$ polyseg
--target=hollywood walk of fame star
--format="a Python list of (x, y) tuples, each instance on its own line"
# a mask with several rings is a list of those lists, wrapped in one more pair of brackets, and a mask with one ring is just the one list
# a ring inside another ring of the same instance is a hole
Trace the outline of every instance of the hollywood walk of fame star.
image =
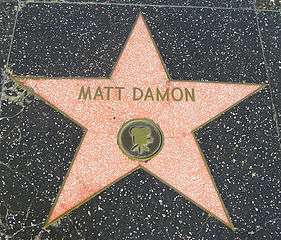
[[(193, 81), (171, 81), (158, 53), (142, 15), (140, 15), (137, 20), (113, 71), (109, 79), (81, 78), (73, 80), (69, 79), (33, 79), (29, 77), (20, 77), (16, 78), (24, 85), (33, 88), (34, 92), (45, 101), (59, 110), (87, 130), (77, 151), (74, 159), (47, 220), (46, 226), (51, 224), (116, 182), (139, 168), (143, 169), (174, 189), (201, 208), (231, 228), (234, 228), (228, 213), (221, 198), (193, 133), (196, 129), (262, 88), (259, 84), (237, 84)], [(121, 151), (117, 142), (118, 134), (123, 124), (131, 119), (150, 119), (160, 127), (164, 137), (164, 143), (160, 152), (148, 161), (133, 160)], [(114, 92), (113, 99), (107, 99), (90, 101), (77, 98), (83, 85), (95, 89), (101, 86), (123, 87), (129, 89), (136, 87), (165, 89), (169, 88), (194, 89), (196, 94), (196, 101), (134, 101), (130, 91), (126, 91), (121, 100)]]

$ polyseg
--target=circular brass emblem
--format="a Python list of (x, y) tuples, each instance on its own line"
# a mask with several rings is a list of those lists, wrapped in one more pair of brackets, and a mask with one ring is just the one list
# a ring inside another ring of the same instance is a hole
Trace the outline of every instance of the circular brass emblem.
[(123, 125), (119, 131), (118, 136), (118, 144), (124, 154), (131, 158), (141, 161), (146, 161), (150, 159), (154, 156), (161, 150), (163, 143), (163, 135), (161, 130), (158, 125), (155, 124), (152, 120), (146, 119), (134, 119), (127, 122)]

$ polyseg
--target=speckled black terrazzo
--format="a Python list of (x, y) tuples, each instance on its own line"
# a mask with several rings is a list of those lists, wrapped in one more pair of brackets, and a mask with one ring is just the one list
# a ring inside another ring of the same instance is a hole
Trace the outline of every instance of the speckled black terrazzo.
[(263, 58), (255, 18), (255, 13), (251, 11), (200, 9), (148, 8), (143, 11), (147, 21), (152, 29), (152, 33), (171, 76), (174, 79), (182, 79), (213, 80), (240, 82), (265, 82), (266, 78)]
[[(238, 229), (237, 232), (242, 234), (247, 239), (278, 239), (280, 232), (267, 232), (266, 226), (269, 222), (280, 218), (281, 191), (280, 187), (280, 175), (281, 171), (280, 160), (280, 145), (273, 117), (269, 87), (245, 101), (231, 111), (225, 114), (221, 119), (214, 121), (198, 131), (196, 135), (209, 165), (225, 204), (235, 225)], [(264, 235), (270, 234), (271, 238), (260, 238)], [(278, 224), (274, 227), (278, 230)]]
[[(92, 2), (92, 3), (96, 2), (110, 4), (116, 4), (114, 3), (121, 4), (129, 4), (150, 5), (159, 5), (164, 7), (175, 6), (200, 7), (206, 7), (237, 8), (247, 8), (254, 9), (254, 0), (231, 0), (227, 1), (223, 0), (179, 0), (176, 1), (172, 0), (95, 0), (97, 1), (91, 0), (83, 0), (83, 2)], [(79, 2), (76, 0), (69, 0), (72, 2)]]
[[(11, 67), (15, 74), (26, 75), (51, 76), (108, 76), (112, 69), (124, 42), (130, 31), (137, 14), (136, 8), (127, 6), (65, 5), (56, 5), (32, 5), (23, 9), (19, 16), (23, 20), (18, 22), (18, 27), (15, 34), (13, 49), (11, 56)], [(266, 78), (264, 65), (255, 16), (255, 12), (251, 11), (173, 8), (151, 8), (138, 8), (144, 15), (149, 25), (160, 52), (172, 78), (177, 79), (184, 79), (259, 82), (265, 82)], [(90, 49), (95, 46), (95, 55)], [(91, 14), (94, 10), (98, 14)], [(55, 23), (63, 22), (59, 25)]]
[(15, 2), (9, 1), (11, 2), (6, 2), (0, 3), (0, 27), (1, 31), (0, 38), (0, 66), (3, 67), (6, 62), (8, 55), (11, 40), (10, 37), (12, 34), (13, 27), (16, 14), (16, 6), (17, 6)]
[(70, 217), (76, 225), (78, 231), (83, 233), (84, 239), (183, 239), (190, 238), (197, 234), (208, 217), (208, 215), (192, 204), (184, 199), (175, 192), (142, 170), (139, 170), (122, 180), (95, 199), (91, 200), (77, 211), (73, 212)]
[(280, 62), (281, 46), (281, 14), (277, 12), (272, 12), (269, 11), (265, 12), (260, 12), (258, 15), (259, 24), (260, 24), (261, 37), (263, 44), (264, 49), (264, 53), (268, 68), (267, 69), (268, 73), (268, 77), (271, 82), (273, 98), (274, 103), (277, 113), (279, 128), (281, 127), (281, 77), (280, 79), (281, 73), (281, 60)]
[(55, 4), (30, 4), (20, 12), (18, 26), (15, 33), (13, 49), (11, 55), (11, 67), (15, 74), (24, 75), (51, 76), (93, 76), (102, 77), (110, 75), (111, 71), (131, 28), (137, 13), (133, 8), (124, 6), (110, 6)]
[(11, 239), (29, 239), (30, 234), (42, 228), (43, 223), (46, 218), (52, 204), (65, 175), (74, 154), (76, 147), (80, 140), (82, 135), (82, 129), (70, 121), (38, 99), (34, 99), (31, 95), (25, 94), (25, 98), (5, 99), (5, 95), (18, 96), (25, 93), (17, 89), (15, 85), (9, 79), (5, 79), (5, 83), (3, 89), (8, 89), (2, 93), (2, 111), (0, 125), (1, 133), (0, 137), (1, 141), (0, 151), (1, 155), (0, 162), (1, 179), (0, 184), (1, 213), (0, 218), (0, 239), (6, 239), (15, 234), (16, 238)]
[[(254, 8), (254, 1), (189, 1), (187, 8), (122, 6), (63, 4), (28, 4), (19, 13), (9, 66), (16, 74), (46, 76), (109, 76), (139, 10), (143, 12), (171, 76), (176, 79), (189, 79), (215, 81), (270, 83), (265, 89), (201, 129), (196, 134), (223, 200), (237, 229), (235, 233), (142, 170), (135, 172), (108, 189), (47, 229), (42, 228), (44, 222), (83, 134), (81, 128), (28, 92), (20, 90), (1, 70), (1, 80), (4, 84), (1, 95), (0, 136), (0, 239), (33, 240), (83, 239), (112, 240), (134, 239), (147, 240), (226, 240), (277, 240), (281, 235), (280, 207), (281, 203), (280, 180), (280, 140), (276, 112), (280, 112), (280, 52), (278, 46), (280, 35), (279, 12), (259, 12), (257, 17), (255, 10), (211, 9), (190, 8), (190, 6)], [(12, 29), (15, 13), (13, 5), (0, 3), (1, 11), (8, 12), (4, 26), (8, 28), (0, 37), (6, 40)], [(154, 3), (180, 5), (185, 3), (160, 0)], [(7, 59), (9, 45), (5, 43), (1, 50), (5, 52), (3, 59)]]

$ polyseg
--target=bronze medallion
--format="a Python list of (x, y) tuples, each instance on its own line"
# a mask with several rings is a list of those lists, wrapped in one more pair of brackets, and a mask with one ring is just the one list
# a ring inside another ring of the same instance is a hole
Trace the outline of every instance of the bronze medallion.
[(127, 122), (123, 125), (119, 131), (118, 136), (118, 144), (123, 153), (130, 158), (135, 159), (141, 161), (147, 161), (153, 157), (161, 150), (163, 143), (163, 134), (161, 130), (158, 125), (151, 120), (147, 119), (134, 119)]

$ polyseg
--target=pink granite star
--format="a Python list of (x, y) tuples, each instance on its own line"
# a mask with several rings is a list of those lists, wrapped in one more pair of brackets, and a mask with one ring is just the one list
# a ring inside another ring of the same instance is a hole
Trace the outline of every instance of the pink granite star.
[[(210, 172), (194, 136), (193, 131), (261, 88), (258, 84), (238, 84), (190, 81), (170, 81), (144, 20), (142, 16), (139, 16), (124, 49), (110, 78), (106, 79), (85, 78), (73, 79), (41, 79), (21, 78), (20, 81), (25, 85), (33, 88), (36, 94), (87, 130), (66, 177), (63, 185), (46, 223), (48, 225), (65, 215), (136, 169), (141, 168), (153, 175), (171, 187), (201, 208), (227, 225), (232, 228), (232, 223), (222, 200), (217, 190)], [(123, 123), (129, 119), (147, 118), (158, 124), (164, 135), (164, 144), (162, 149), (151, 161), (143, 162), (129, 159), (120, 149), (117, 143), (117, 135)], [(136, 87), (142, 89), (145, 95), (148, 86), (155, 94), (156, 89), (163, 91), (169, 89), (189, 89), (194, 91), (193, 100), (189, 94), (189, 99), (181, 98), (179, 90), (173, 99), (156, 101), (155, 96), (145, 99), (134, 100), (133, 91), (131, 90)]]

